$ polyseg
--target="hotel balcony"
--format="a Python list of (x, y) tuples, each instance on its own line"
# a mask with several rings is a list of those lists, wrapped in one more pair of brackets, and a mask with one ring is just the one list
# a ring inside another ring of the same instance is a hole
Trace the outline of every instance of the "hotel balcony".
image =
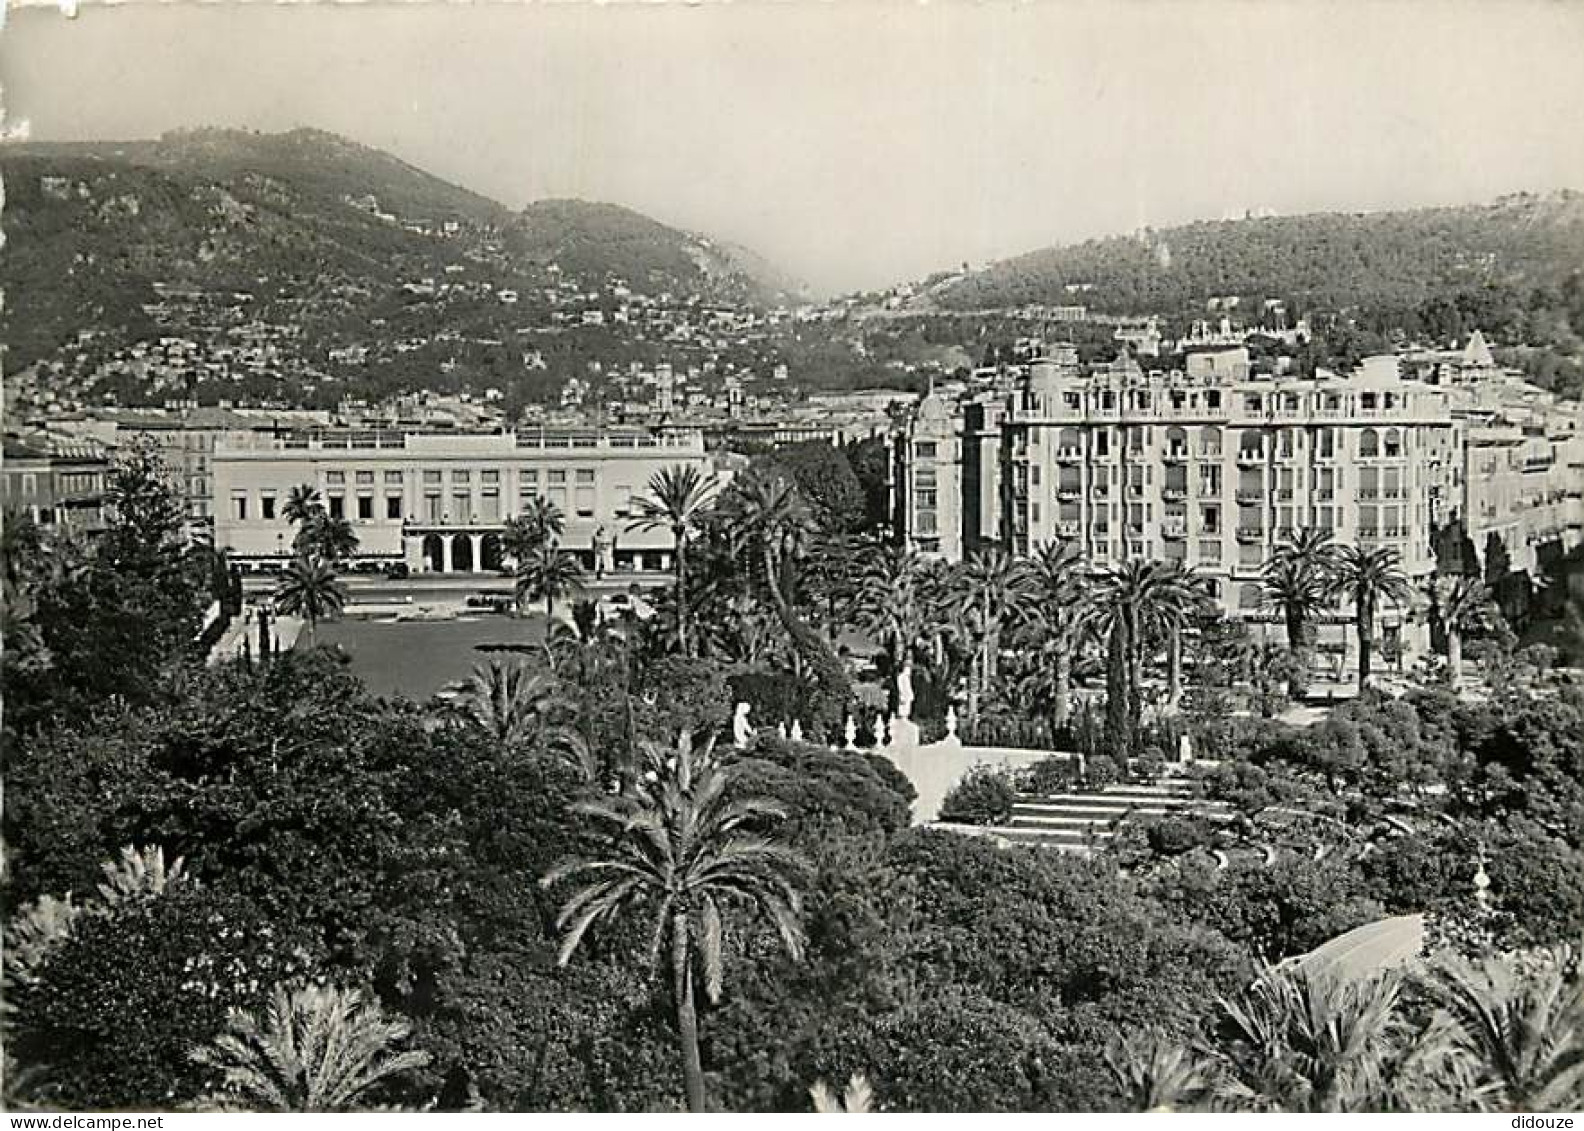
[(1248, 505), (1262, 504), (1266, 498), (1264, 490), (1253, 490), (1239, 489), (1235, 495), (1236, 501), (1241, 504)]
[(1276, 494), (1279, 501), (1291, 501), (1294, 497), (1294, 489), (1290, 488), (1279, 488)]
[(1074, 462), (1082, 459), (1082, 449), (1071, 447), (1058, 447), (1055, 451), (1055, 457), (1058, 461), (1067, 462)]
[(1222, 455), (1222, 449), (1218, 446), (1206, 446), (1199, 449), (1199, 457), (1202, 459), (1220, 459)]
[(1187, 490), (1183, 487), (1167, 487), (1162, 489), (1162, 498), (1167, 501), (1181, 501), (1187, 498)]
[(1240, 449), (1237, 455), (1236, 460), (1239, 465), (1250, 466), (1256, 466), (1263, 465), (1266, 460), (1266, 454), (1262, 451), (1255, 451)]
[(1060, 537), (1068, 539), (1074, 539), (1080, 536), (1080, 523), (1073, 521), (1059, 521), (1056, 525), (1056, 532)]
[(1247, 543), (1262, 542), (1266, 536), (1262, 527), (1240, 526), (1236, 530), (1236, 537), (1238, 541)]
[(1186, 538), (1186, 524), (1182, 522), (1169, 522), (1163, 523), (1161, 531), (1163, 537), (1170, 540), (1181, 540)]
[(1188, 448), (1184, 445), (1172, 445), (1167, 447), (1163, 455), (1164, 460), (1170, 462), (1180, 462), (1185, 461), (1188, 457)]
[(1110, 485), (1098, 483), (1092, 486), (1092, 494), (1098, 498), (1108, 498), (1110, 494)]
[(1057, 488), (1056, 494), (1059, 499), (1066, 501), (1073, 501), (1078, 499), (1082, 496), (1082, 491), (1080, 487), (1071, 485), (1062, 485)]

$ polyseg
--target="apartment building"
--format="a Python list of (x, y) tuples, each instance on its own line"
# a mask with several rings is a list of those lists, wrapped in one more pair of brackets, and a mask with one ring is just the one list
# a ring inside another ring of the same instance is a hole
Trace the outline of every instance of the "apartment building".
[(290, 557), (294, 530), (283, 514), (287, 495), (301, 483), (317, 488), (330, 515), (346, 518), (359, 536), (359, 559), (373, 563), (404, 563), (415, 572), (493, 572), (504, 566), (500, 540), (506, 521), (534, 497), (549, 498), (566, 518), (562, 546), (580, 555), (591, 569), (669, 569), (674, 548), (669, 530), (630, 531), (635, 499), (644, 495), (651, 477), (664, 467), (682, 464), (714, 471), (699, 429), (656, 430), (540, 429), (471, 434), (339, 429), (307, 430), (223, 443), (212, 454), (216, 546), (229, 549), (244, 567), (275, 567)]
[(27, 436), (7, 434), (4, 438), (3, 462), (0, 477), (4, 506), (8, 512), (27, 514), (39, 527), (93, 533), (104, 526), (104, 508), (109, 467), (104, 451), (96, 445), (67, 438), (38, 435)]
[(903, 533), (918, 550), (955, 559), (991, 545), (1022, 555), (1056, 539), (1076, 544), (1097, 568), (1137, 560), (1176, 561), (1199, 570), (1226, 611), (1261, 620), (1260, 568), (1277, 546), (1305, 528), (1329, 530), (1340, 543), (1395, 547), (1410, 578), (1426, 578), (1435, 568), (1430, 531), (1462, 509), (1465, 466), (1460, 431), (1445, 389), (1401, 379), (1394, 358), (1371, 359), (1351, 378), (1321, 372), (1314, 381), (1253, 376), (1242, 347), (1190, 353), (1183, 371), (1145, 371), (1128, 359), (1085, 373), (1073, 349), (1059, 346), (1013, 383), (955, 404), (926, 397), (896, 439), (897, 515)]

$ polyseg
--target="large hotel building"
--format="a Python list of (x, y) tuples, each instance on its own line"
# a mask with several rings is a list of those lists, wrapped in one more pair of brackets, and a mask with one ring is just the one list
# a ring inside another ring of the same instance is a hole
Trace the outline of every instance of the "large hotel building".
[(212, 451), (214, 541), (245, 566), (278, 566), (290, 557), (294, 530), (282, 512), (291, 490), (304, 483), (318, 490), (330, 514), (348, 519), (359, 537), (358, 559), (367, 562), (404, 563), (415, 572), (493, 572), (503, 567), (500, 535), (507, 520), (535, 496), (550, 499), (566, 518), (562, 546), (582, 556), (591, 568), (602, 564), (615, 570), (664, 569), (671, 565), (672, 537), (668, 530), (631, 530), (635, 499), (646, 494), (650, 478), (663, 467), (687, 463), (711, 471), (702, 433), (695, 429), (576, 429), (475, 433), (326, 429), (232, 436)]
[(951, 399), (933, 393), (921, 400), (894, 438), (896, 519), (907, 541), (920, 551), (954, 560), (992, 546), (1023, 555), (1052, 540), (1075, 543), (1097, 568), (1133, 559), (1179, 561), (1203, 574), (1226, 612), (1263, 620), (1259, 570), (1276, 547), (1302, 529), (1326, 529), (1342, 544), (1394, 547), (1411, 579), (1421, 580), (1435, 571), (1432, 530), (1462, 518), (1480, 550), (1487, 530), (1502, 532), (1516, 568), (1533, 568), (1536, 545), (1550, 540), (1574, 546), (1584, 534), (1584, 456), (1575, 412), (1525, 412), (1517, 424), (1510, 409), (1489, 404), (1491, 384), (1462, 385), (1444, 372), (1428, 381), (1404, 376), (1397, 357), (1371, 358), (1349, 378), (1321, 372), (1313, 381), (1253, 375), (1243, 347), (1190, 353), (1183, 370), (1145, 372), (1130, 358), (1085, 371), (1072, 348), (1058, 347), (1011, 378)]

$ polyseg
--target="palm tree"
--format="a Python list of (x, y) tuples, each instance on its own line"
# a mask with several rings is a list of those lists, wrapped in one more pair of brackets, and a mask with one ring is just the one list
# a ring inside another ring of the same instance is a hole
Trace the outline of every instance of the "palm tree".
[(358, 1109), (377, 1085), (429, 1063), (429, 1054), (416, 1050), (399, 1051), (396, 1047), (411, 1034), (407, 1022), (387, 1019), (376, 1003), (366, 1003), (358, 992), (309, 986), (291, 991), (277, 984), (261, 1018), (248, 1011), (233, 1011), (224, 1032), (190, 1052), (192, 1061), (222, 1074), (222, 1090), (208, 1099), (204, 1106), (222, 1109), (285, 1112), (343, 1112)]
[(1181, 693), (1181, 635), (1195, 614), (1204, 609), (1208, 603), (1197, 575), (1179, 565), (1134, 560), (1109, 568), (1100, 578), (1085, 609), (1085, 618), (1108, 643), (1108, 715), (1115, 749), (1125, 758), (1133, 754), (1142, 714), (1141, 676), (1144, 665), (1146, 639), (1153, 635), (1165, 639), (1168, 656), (1168, 698), (1174, 703)]
[(1066, 725), (1070, 712), (1072, 665), (1087, 627), (1082, 612), (1090, 586), (1081, 553), (1069, 542), (1051, 542), (1040, 547), (1027, 564), (1032, 599), (1024, 626), (1024, 637), (1038, 656), (1046, 658), (1052, 670), (1052, 725), (1059, 730)]
[(988, 694), (997, 672), (1002, 628), (1026, 609), (1031, 592), (1028, 573), (1022, 562), (1001, 550), (974, 552), (956, 574), (959, 599), (962, 608), (976, 624), (980, 643), (979, 689), (981, 694)]
[(1462, 670), (1462, 641), (1464, 633), (1480, 625), (1490, 599), (1490, 591), (1482, 580), (1471, 576), (1438, 576), (1429, 581), (1426, 588), (1432, 607), (1438, 612), (1446, 635), (1449, 679), (1454, 690), (1460, 685)]
[(1335, 563), (1337, 548), (1330, 543), (1328, 532), (1303, 531), (1297, 539), (1278, 547), (1263, 566), (1261, 587), (1265, 605), (1282, 613), (1289, 648), (1297, 654), (1313, 646), (1314, 619), (1331, 604), (1327, 589), (1330, 572)]
[(464, 685), (457, 706), (463, 717), (503, 745), (512, 746), (536, 736), (541, 731), (558, 702), (554, 680), (542, 673), (529, 671), (523, 664), (492, 661), (486, 666), (476, 667)]
[(518, 560), (516, 571), (516, 597), (520, 603), (542, 599), (546, 602), (547, 634), (554, 623), (554, 605), (557, 598), (582, 588), (586, 573), (575, 555), (558, 548), (552, 542), (539, 544), (528, 549), (526, 555)]
[(691, 1111), (705, 1111), (704, 1080), (700, 1055), (695, 979), (702, 976), (705, 995), (712, 1003), (721, 996), (723, 939), (727, 912), (753, 907), (774, 926), (787, 953), (795, 960), (801, 956), (800, 896), (792, 878), (804, 865), (796, 852), (751, 830), (786, 815), (780, 806), (762, 798), (730, 796), (735, 772), (715, 758), (712, 741), (696, 751), (686, 733), (673, 751), (645, 742), (649, 771), (631, 792), (581, 802), (573, 808), (607, 830), (610, 837), (603, 855), (564, 862), (540, 880), (546, 888), (568, 878), (582, 881), (561, 907), (556, 926), (564, 931), (558, 961), (565, 966), (593, 925), (636, 915), (647, 921), (651, 970), (666, 953), (681, 1045), (686, 1102)]
[(289, 491), (281, 512), (283, 518), (292, 525), (305, 524), (313, 515), (324, 512), (324, 505), (318, 489), (305, 483), (294, 486)]
[(687, 543), (703, 515), (713, 503), (718, 487), (713, 477), (706, 475), (695, 465), (676, 465), (661, 469), (652, 476), (648, 485), (648, 494), (637, 501), (636, 515), (629, 524), (629, 530), (650, 530), (664, 527), (671, 531), (674, 541), (675, 598), (679, 649), (685, 655), (691, 655), (687, 633), (686, 562)]
[(855, 589), (847, 603), (847, 613), (853, 624), (876, 640), (891, 659), (893, 668), (899, 668), (917, 649), (926, 630), (927, 610), (922, 590), (923, 576), (922, 560), (911, 547), (874, 546), (861, 556)]
[(820, 1080), (810, 1087), (809, 1092), (816, 1113), (833, 1114), (870, 1114), (873, 1110), (874, 1099), (872, 1086), (863, 1074), (858, 1073), (851, 1076), (843, 1094), (839, 1098), (825, 1081)]
[(277, 610), (288, 615), (299, 615), (308, 622), (310, 643), (314, 641), (316, 626), (320, 619), (338, 614), (345, 607), (346, 591), (330, 563), (319, 557), (298, 556), (286, 568), (277, 586), (275, 600)]
[(1431, 997), (1454, 1023), (1451, 1038), (1456, 1051), (1465, 1058), (1475, 1078), (1471, 1097), (1482, 1107), (1511, 1111), (1575, 1111), (1584, 1108), (1584, 949), (1575, 944), (1525, 954), (1493, 956), (1476, 965), (1454, 957), (1445, 961), (1427, 979)]
[(305, 519), (294, 540), (294, 550), (300, 555), (319, 557), (332, 562), (344, 561), (354, 554), (360, 541), (350, 521), (343, 517), (333, 516), (321, 510), (311, 514)]
[(1160, 1030), (1148, 1029), (1141, 1034), (1132, 1034), (1125, 1040), (1118, 1038), (1108, 1046), (1104, 1060), (1122, 1094), (1124, 1106), (1131, 1111), (1165, 1112), (1194, 1107), (1205, 1101), (1211, 1092), (1212, 1073), (1208, 1065)]
[(1359, 650), (1358, 683), (1360, 695), (1367, 688), (1370, 674), (1373, 630), (1377, 606), (1383, 598), (1399, 605), (1410, 598), (1410, 590), (1406, 576), (1400, 567), (1401, 558), (1397, 549), (1387, 546), (1365, 549), (1355, 546), (1343, 546), (1338, 549), (1327, 584), (1327, 592), (1332, 598), (1343, 597), (1353, 603)]
[(1397, 1012), (1402, 980), (1392, 973), (1355, 981), (1301, 970), (1270, 970), (1238, 1001), (1221, 1000), (1223, 1026), (1215, 1053), (1222, 1074), (1217, 1089), (1223, 1101), (1247, 1109), (1286, 1112), (1380, 1111), (1389, 1107), (1391, 1077), (1404, 1045), (1404, 1025)]
[(508, 518), (501, 536), (502, 553), (520, 565), (534, 551), (558, 543), (564, 531), (564, 517), (558, 507), (546, 497), (534, 496), (524, 506), (520, 514)]
[(757, 552), (771, 603), (803, 662), (811, 669), (824, 702), (815, 714), (838, 713), (844, 708), (851, 692), (846, 670), (827, 642), (803, 621), (793, 607), (787, 588), (789, 567), (816, 529), (811, 511), (788, 481), (775, 473), (754, 473), (735, 483), (725, 502), (733, 539)]

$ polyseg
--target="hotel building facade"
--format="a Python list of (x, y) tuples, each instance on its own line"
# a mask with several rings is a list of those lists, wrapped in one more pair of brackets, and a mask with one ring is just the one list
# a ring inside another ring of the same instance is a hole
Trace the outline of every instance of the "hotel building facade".
[[(1146, 372), (1129, 359), (1084, 372), (1073, 349), (1059, 347), (1001, 386), (949, 402), (933, 394), (923, 399), (893, 438), (894, 515), (904, 539), (918, 551), (957, 560), (980, 549), (1001, 548), (1020, 556), (1055, 540), (1074, 543), (1096, 569), (1136, 560), (1177, 561), (1202, 574), (1225, 612), (1276, 626), (1276, 614), (1261, 606), (1260, 569), (1276, 547), (1303, 529), (1328, 530), (1339, 543), (1397, 549), (1409, 580), (1417, 584), (1436, 571), (1432, 529), (1462, 518), (1480, 550), (1487, 530), (1502, 532), (1517, 568), (1532, 567), (1534, 540), (1554, 537), (1567, 549), (1584, 537), (1584, 489), (1578, 433), (1553, 423), (1548, 437), (1477, 414), (1465, 389), (1402, 378), (1396, 357), (1372, 358), (1347, 379), (1322, 372), (1313, 381), (1254, 376), (1242, 347), (1189, 354), (1183, 371)], [(1412, 649), (1423, 634), (1423, 618), (1387, 609), (1381, 614), (1384, 629)], [(1346, 648), (1345, 616), (1322, 628), (1322, 645)]]
[(282, 514), (289, 493), (302, 483), (317, 489), (330, 515), (347, 518), (359, 538), (358, 560), (370, 563), (403, 563), (415, 573), (488, 573), (504, 569), (500, 537), (507, 521), (534, 498), (548, 498), (565, 517), (562, 547), (579, 555), (592, 570), (663, 570), (671, 567), (673, 548), (669, 529), (634, 531), (628, 526), (652, 476), (664, 467), (688, 464), (713, 473), (700, 430), (678, 428), (655, 430), (576, 429), (473, 433), (329, 429), (235, 438), (215, 448), (212, 459), (216, 547), (227, 548), (243, 567), (274, 568), (290, 558), (294, 529)]

